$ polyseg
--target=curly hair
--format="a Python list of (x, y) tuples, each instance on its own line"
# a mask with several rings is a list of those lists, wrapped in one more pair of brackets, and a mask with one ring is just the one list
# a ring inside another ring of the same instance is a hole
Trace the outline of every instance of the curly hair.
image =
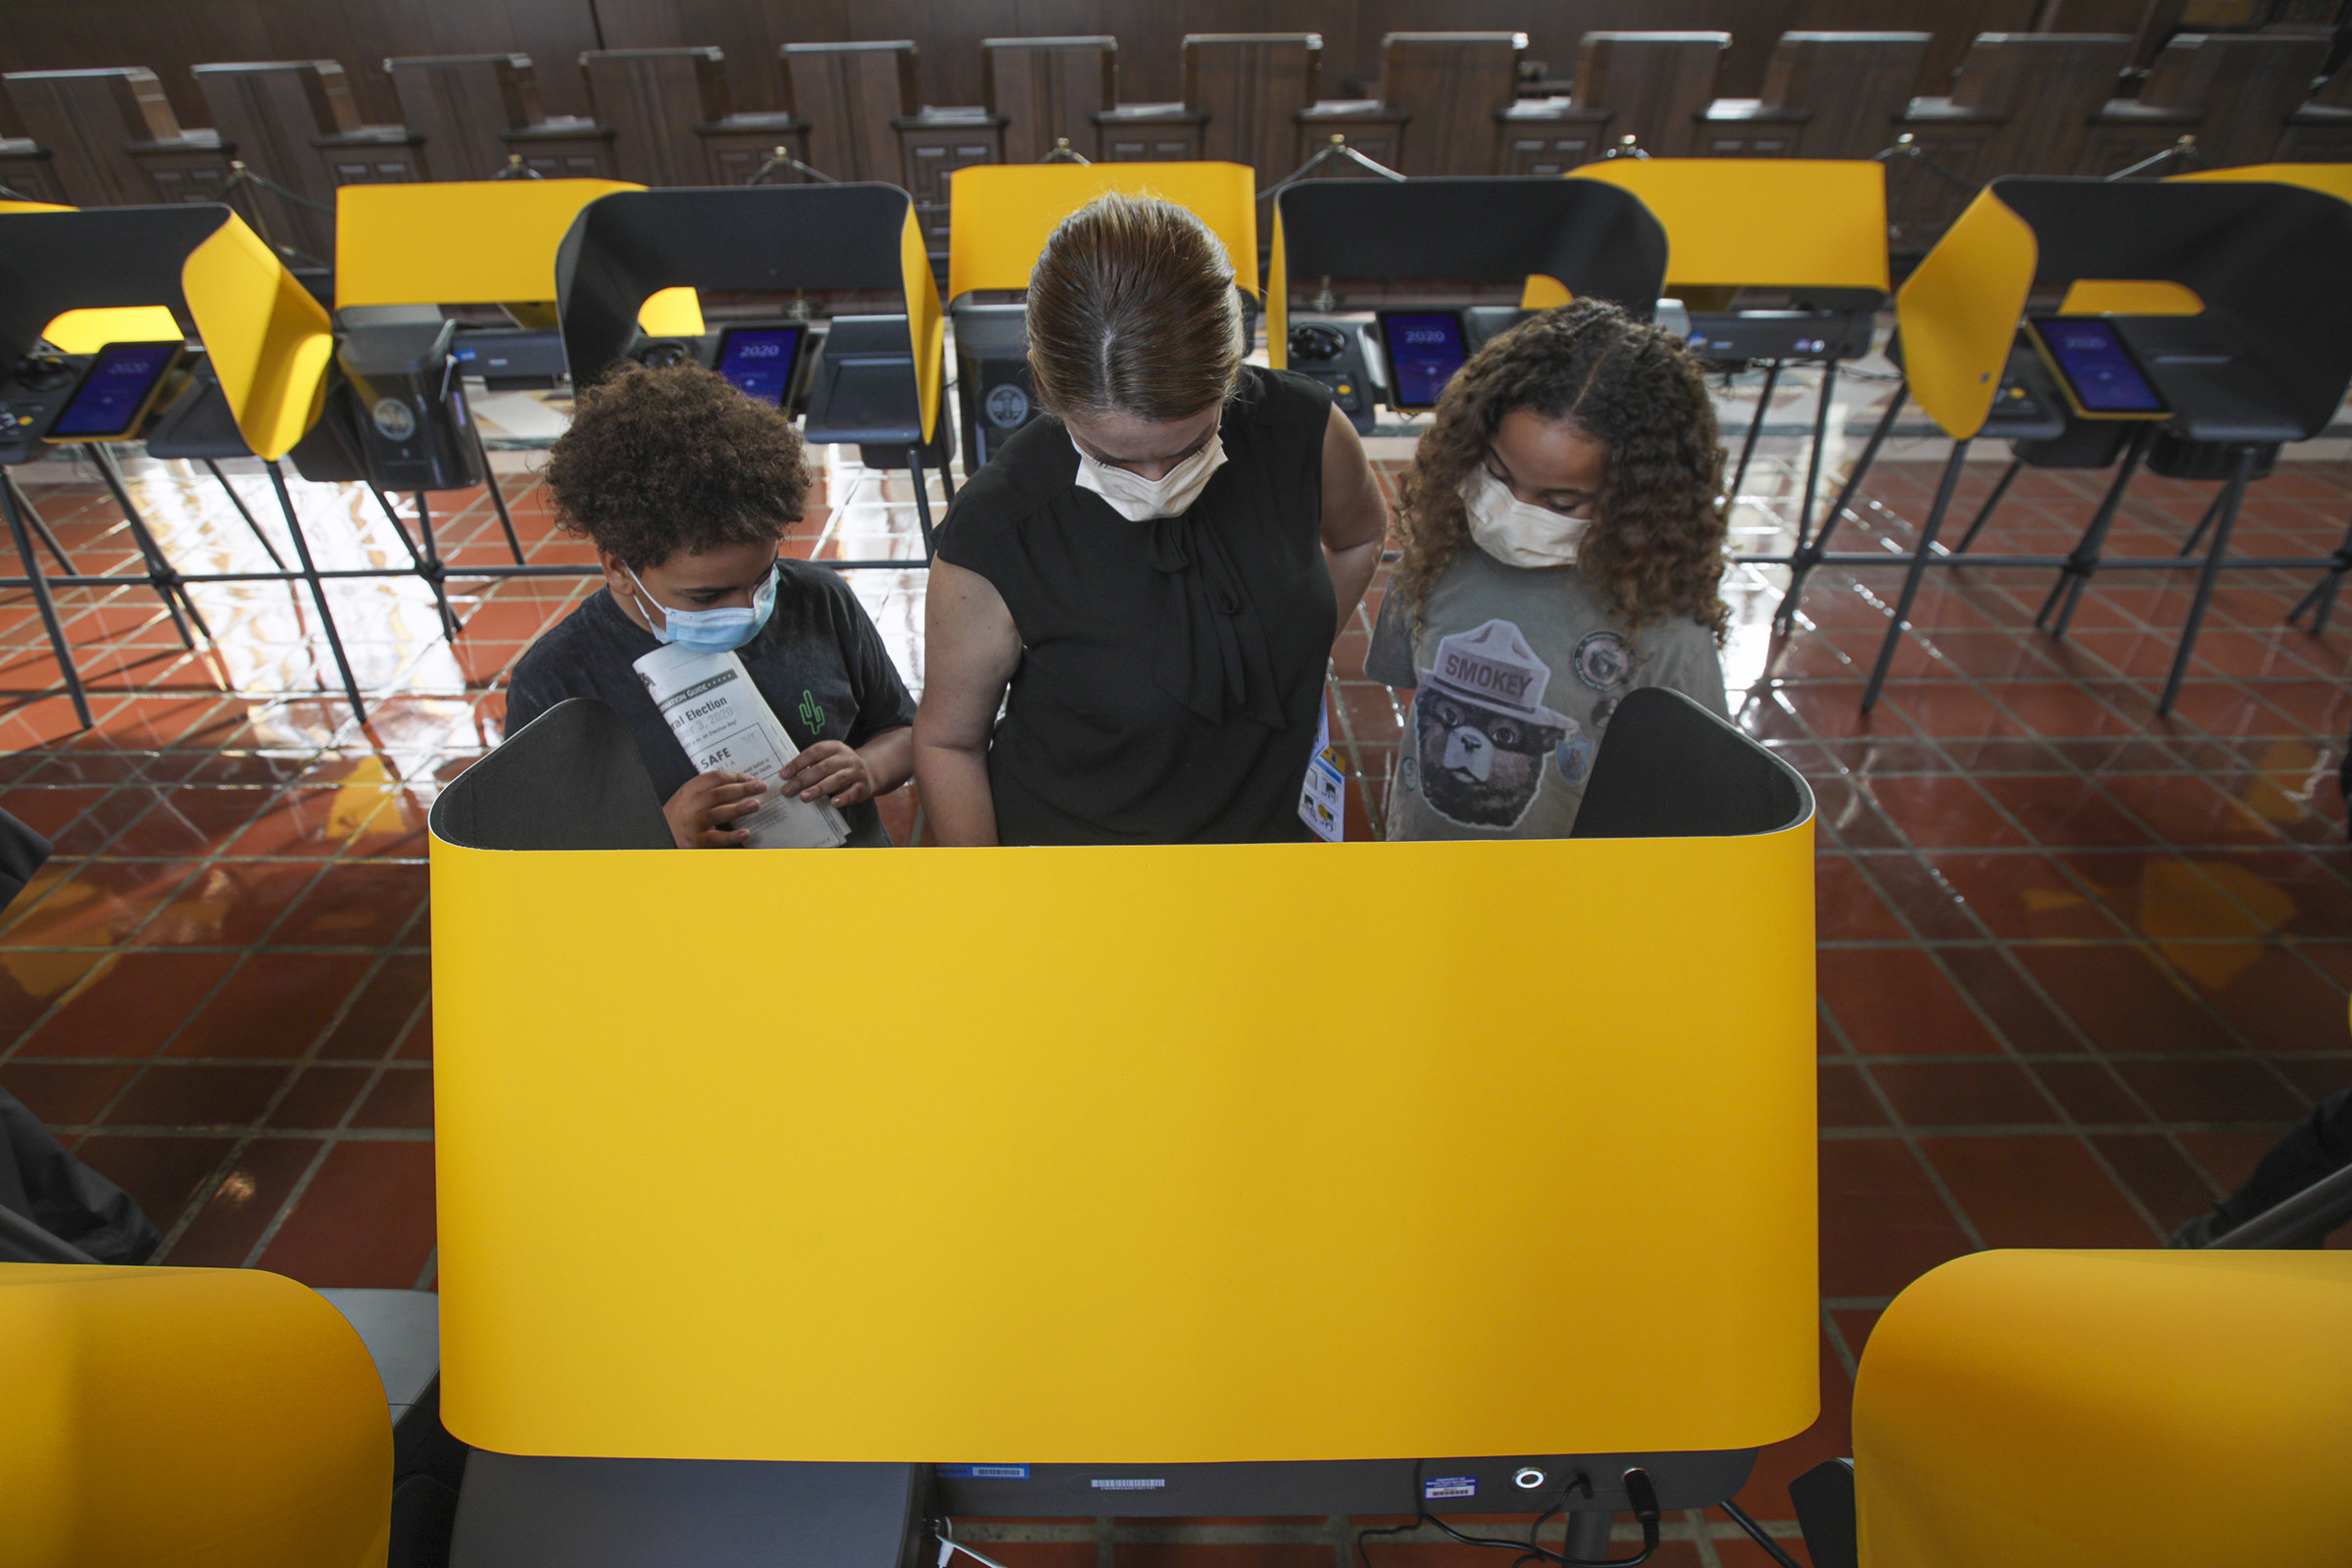
[(692, 364), (657, 368), (628, 365), (578, 395), (572, 424), (552, 446), (544, 477), (563, 530), (584, 538), (635, 570), (657, 564), (678, 553), (699, 554), (715, 547), (775, 541), (802, 512), (810, 483), (802, 439), (782, 412), (747, 397), (720, 375)]
[(1684, 615), (1711, 628), (1721, 642), (1730, 617), (1719, 592), (1728, 521), (1720, 498), (1724, 460), (1717, 421), (1700, 373), (1673, 335), (1637, 321), (1611, 303), (1584, 299), (1526, 319), (1485, 345), (1449, 382), (1400, 488), (1398, 584), (1419, 627), (1436, 582), (1471, 541), (1462, 490), (1484, 459), (1504, 416), (1523, 409), (1547, 421), (1569, 418), (1607, 449), (1607, 467), (1592, 525), (1580, 544), (1577, 570), (1630, 628)]

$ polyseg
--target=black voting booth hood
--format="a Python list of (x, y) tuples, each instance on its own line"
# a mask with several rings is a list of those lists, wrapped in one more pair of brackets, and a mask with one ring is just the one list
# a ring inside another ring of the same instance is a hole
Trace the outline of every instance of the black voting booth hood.
[(2035, 287), (2059, 290), (2082, 279), (2170, 281), (2191, 290), (2206, 307), (2198, 316), (2122, 316), (2122, 327), (2175, 412), (2166, 427), (2196, 441), (2260, 442), (2310, 439), (2326, 427), (2352, 382), (2352, 293), (2341, 268), (2352, 251), (2352, 204), (2301, 187), (2252, 181), (2134, 181), (2011, 176), (1992, 181), (1988, 192), (2030, 225), (2036, 248)]
[[(439, 796), (429, 816), (432, 835), (458, 847), (505, 851), (663, 849), (673, 842), (659, 801), (624, 723), (611, 708), (589, 699), (571, 699), (556, 705), (453, 781)], [(1786, 830), (1809, 818), (1814, 801), (1802, 776), (1733, 724), (1678, 692), (1642, 687), (1624, 697), (1604, 733), (1572, 836), (1590, 838), (1745, 836)]]
[(712, 291), (880, 290), (903, 292), (906, 284), (903, 240), (911, 198), (897, 186), (863, 183), (823, 186), (770, 186), (616, 192), (583, 206), (559, 249), (556, 270), (564, 350), (575, 384), (590, 385), (626, 355), (637, 334), (637, 310), (653, 293), (677, 285)]
[(1535, 274), (1555, 278), (1575, 296), (1610, 300), (1646, 321), (1654, 312), (1669, 259), (1666, 231), (1644, 204), (1629, 191), (1599, 182), (1519, 177), (1462, 177), (1408, 180), (1312, 180), (1292, 186), (1275, 198), (1279, 263), (1273, 288), (1311, 278), (1458, 280), (1516, 284)]

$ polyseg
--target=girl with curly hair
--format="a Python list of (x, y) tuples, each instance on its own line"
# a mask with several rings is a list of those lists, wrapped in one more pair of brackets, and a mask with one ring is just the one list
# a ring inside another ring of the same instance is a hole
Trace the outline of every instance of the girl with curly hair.
[(1724, 712), (1725, 687), (1719, 650), (1729, 615), (1719, 594), (1726, 527), (1719, 430), (1699, 372), (1675, 337), (1590, 299), (1534, 317), (1488, 343), (1450, 381), (1400, 489), (1401, 564), (1381, 610), (1365, 667), (1372, 678), (1416, 692), (1387, 816), (1389, 838), (1558, 837), (1569, 833), (1599, 736), (1624, 693), (1638, 686), (1669, 686)]

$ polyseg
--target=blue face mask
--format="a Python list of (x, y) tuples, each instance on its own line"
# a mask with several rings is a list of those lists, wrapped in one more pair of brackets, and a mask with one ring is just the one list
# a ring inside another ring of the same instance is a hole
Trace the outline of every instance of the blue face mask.
[(662, 643), (676, 645), (697, 653), (721, 653), (736, 650), (750, 642), (770, 619), (777, 595), (778, 570), (774, 565), (755, 593), (752, 607), (730, 607), (694, 611), (669, 609), (655, 602), (634, 571), (625, 564), (655, 636)]

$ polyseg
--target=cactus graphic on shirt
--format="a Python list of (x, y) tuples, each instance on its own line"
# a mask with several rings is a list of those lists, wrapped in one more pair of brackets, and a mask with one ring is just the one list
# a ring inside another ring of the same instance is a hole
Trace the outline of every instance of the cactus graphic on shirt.
[(824, 712), (811, 692), (805, 688), (797, 712), (805, 727), (812, 737), (821, 735), (824, 722)]

